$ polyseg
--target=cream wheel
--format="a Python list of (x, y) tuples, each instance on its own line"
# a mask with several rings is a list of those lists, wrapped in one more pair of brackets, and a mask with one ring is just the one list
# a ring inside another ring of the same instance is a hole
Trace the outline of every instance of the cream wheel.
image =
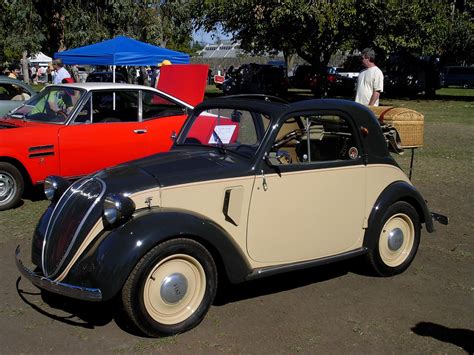
[(393, 216), (386, 222), (381, 231), (379, 242), (379, 251), (382, 261), (387, 265), (391, 267), (396, 267), (400, 265), (408, 258), (413, 247), (415, 230), (412, 220), (405, 214), (400, 213)]
[(150, 336), (170, 335), (180, 333), (190, 329), (200, 323), (205, 316), (215, 296), (217, 285), (217, 270), (212, 256), (203, 245), (193, 240), (184, 238), (177, 238), (161, 243), (152, 249), (140, 259), (129, 276), (122, 290), (122, 302), (129, 317), (141, 331)]
[(398, 201), (388, 207), (384, 213), (382, 218), (370, 227), (372, 234), (375, 239), (374, 247), (369, 251), (368, 256), (369, 261), (374, 271), (381, 276), (388, 276), (398, 274), (404, 271), (410, 265), (416, 254), (420, 240), (420, 230), (421, 228), (418, 214), (415, 208), (410, 204), (404, 201)]
[(177, 324), (189, 318), (197, 309), (204, 298), (206, 282), (206, 275), (204, 269), (198, 261), (189, 255), (182, 254), (178, 254), (167, 257), (157, 264), (150, 273), (146, 279), (143, 294), (144, 305), (149, 315), (156, 321), (163, 324)]

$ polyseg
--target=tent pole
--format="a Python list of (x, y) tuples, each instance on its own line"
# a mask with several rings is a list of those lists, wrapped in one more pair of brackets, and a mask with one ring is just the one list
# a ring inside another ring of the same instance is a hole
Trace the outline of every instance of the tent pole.
[[(113, 111), (115, 111), (116, 107), (116, 103), (115, 90), (113, 93)], [(115, 73), (116, 65), (111, 66), (113, 67), (112, 73), (113, 75), (113, 83), (115, 83)]]

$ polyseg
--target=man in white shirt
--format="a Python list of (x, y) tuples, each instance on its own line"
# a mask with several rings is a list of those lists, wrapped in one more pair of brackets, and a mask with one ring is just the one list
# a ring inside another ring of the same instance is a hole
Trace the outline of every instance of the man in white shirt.
[(54, 59), (52, 63), (54, 69), (56, 73), (54, 76), (53, 80), (53, 84), (61, 84), (63, 79), (71, 77), (68, 71), (63, 67), (63, 63), (61, 59)]
[(362, 64), (366, 68), (359, 73), (357, 84), (357, 91), (355, 101), (365, 105), (379, 106), (379, 101), (380, 93), (383, 92), (383, 83), (384, 77), (382, 71), (374, 64), (375, 56), (375, 52), (370, 48), (366, 48), (361, 52)]

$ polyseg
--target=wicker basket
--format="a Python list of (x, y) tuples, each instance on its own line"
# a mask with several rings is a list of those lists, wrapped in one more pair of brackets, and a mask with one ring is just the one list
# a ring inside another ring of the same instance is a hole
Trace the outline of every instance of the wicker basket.
[(423, 146), (424, 130), (424, 115), (418, 112), (410, 109), (387, 106), (369, 106), (369, 107), (379, 120), (381, 124), (388, 124), (394, 126), (400, 136), (402, 148), (410, 148), (419, 147)]

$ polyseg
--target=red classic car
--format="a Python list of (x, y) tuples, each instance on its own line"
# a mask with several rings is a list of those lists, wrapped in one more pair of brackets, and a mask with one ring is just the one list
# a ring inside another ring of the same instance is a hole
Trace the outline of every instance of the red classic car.
[[(176, 94), (176, 89), (173, 96), (153, 88), (135, 85), (106, 83), (84, 83), (49, 86), (0, 121), (0, 210), (6, 210), (18, 204), (26, 187), (41, 184), (48, 175), (54, 174), (73, 179), (116, 164), (167, 150), (171, 147), (173, 131), (178, 133), (192, 105), (201, 100), (204, 93), (206, 69), (202, 86), (186, 79), (186, 90), (193, 86), (192, 94), (185, 98)], [(199, 140), (214, 139), (202, 135), (212, 135), (213, 127), (206, 127), (198, 136)], [(184, 98), (185, 102), (176, 97)]]

